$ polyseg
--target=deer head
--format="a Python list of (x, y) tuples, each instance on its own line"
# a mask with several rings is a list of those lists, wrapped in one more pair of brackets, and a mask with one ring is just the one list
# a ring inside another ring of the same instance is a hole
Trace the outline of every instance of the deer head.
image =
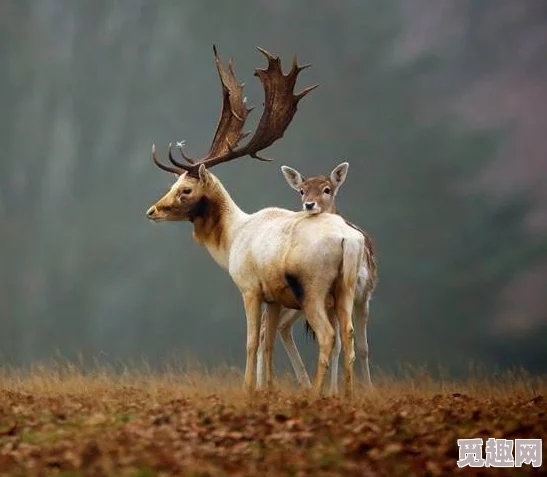
[(181, 162), (174, 158), (172, 150), (174, 146), (169, 145), (168, 156), (172, 165), (164, 165), (157, 159), (155, 147), (152, 148), (152, 159), (159, 168), (177, 175), (177, 180), (168, 192), (158, 202), (148, 209), (147, 217), (154, 221), (167, 220), (193, 220), (206, 212), (215, 194), (219, 193), (220, 184), (208, 170), (215, 165), (248, 155), (263, 162), (272, 160), (257, 155), (259, 151), (265, 149), (281, 138), (295, 115), (299, 101), (318, 85), (310, 86), (297, 94), (293, 92), (299, 72), (311, 65), (298, 65), (295, 57), (288, 75), (283, 73), (280, 59), (261, 48), (256, 48), (267, 58), (268, 66), (264, 69), (256, 68), (255, 74), (261, 82), (264, 90), (264, 109), (254, 134), (246, 144), (241, 147), (240, 142), (251, 133), (243, 132), (246, 119), (252, 108), (247, 108), (243, 93), (243, 84), (239, 83), (234, 73), (232, 60), (228, 65), (228, 70), (223, 65), (214, 46), (213, 46), (216, 67), (221, 81), (223, 101), (220, 119), (210, 149), (206, 156), (198, 160), (187, 157), (182, 148), (182, 143), (178, 143), (178, 149), (185, 163)]
[(282, 172), (289, 185), (300, 193), (302, 201), (302, 205), (303, 209), (311, 214), (318, 214), (323, 212), (336, 213), (335, 197), (339, 189), (344, 182), (346, 178), (349, 166), (348, 162), (343, 162), (334, 168), (329, 176), (320, 175), (305, 179), (297, 170), (287, 166), (281, 166)]

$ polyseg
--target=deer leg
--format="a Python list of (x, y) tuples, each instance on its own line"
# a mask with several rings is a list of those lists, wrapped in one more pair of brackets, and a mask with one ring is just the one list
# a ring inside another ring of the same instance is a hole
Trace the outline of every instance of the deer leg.
[(329, 372), (330, 370), (330, 394), (334, 395), (338, 394), (338, 375), (339, 359), (341, 348), (340, 324), (337, 318), (332, 314), (330, 322), (334, 325), (335, 335), (335, 342), (333, 350), (331, 354)]
[(325, 376), (328, 368), (331, 355), (334, 344), (335, 336), (334, 330), (328, 319), (324, 304), (324, 299), (312, 301), (311, 300), (303, 305), (303, 311), (309, 323), (316, 335), (319, 347), (319, 353), (316, 372), (312, 386), (312, 395), (319, 396), (323, 387)]
[(344, 392), (347, 397), (351, 397), (353, 393), (354, 377), (353, 366), (355, 361), (354, 338), (354, 332), (352, 320), (352, 316), (354, 297), (354, 289), (340, 288), (336, 302), (336, 308), (340, 326), (342, 346), (344, 353)]
[(278, 330), (297, 379), (300, 385), (308, 389), (311, 388), (311, 382), (299, 352), (294, 341), (293, 334), (293, 326), (300, 313), (298, 310), (284, 309), (281, 312)]
[(357, 358), (359, 362), (362, 374), (364, 377), (366, 384), (370, 387), (372, 387), (372, 382), (369, 361), (369, 350), (367, 332), (369, 313), (369, 298), (368, 294), (363, 300), (356, 300), (355, 304), (356, 328), (356, 332), (355, 341)]
[(257, 385), (258, 389), (262, 389), (265, 384), (265, 372), (264, 349), (264, 344), (266, 325), (266, 321), (268, 317), (268, 309), (266, 308), (261, 318), (261, 322), (259, 339), (259, 343), (257, 355)]
[(267, 310), (265, 318), (264, 349), (265, 375), (266, 385), (269, 390), (273, 388), (274, 369), (273, 366), (273, 355), (276, 332), (279, 322), (279, 315), (281, 308), (280, 304), (275, 303), (271, 304), (267, 304), (266, 309)]
[(243, 296), (244, 305), (247, 321), (247, 354), (245, 374), (245, 387), (247, 391), (251, 392), (255, 390), (256, 384), (256, 378), (257, 356), (261, 317), (261, 297), (254, 293), (245, 293)]

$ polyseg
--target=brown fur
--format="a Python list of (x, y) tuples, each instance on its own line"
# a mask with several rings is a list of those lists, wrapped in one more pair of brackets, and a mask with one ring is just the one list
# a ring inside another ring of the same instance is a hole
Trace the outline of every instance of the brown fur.
[[(326, 176), (320, 175), (304, 180), (300, 187), (303, 192), (302, 198), (303, 202), (305, 202), (304, 198), (309, 198), (306, 200), (311, 200), (322, 197), (324, 189), (327, 187), (334, 191), (332, 181)], [(330, 212), (329, 210), (323, 210), (326, 212)]]
[(194, 225), (194, 239), (199, 243), (203, 244), (210, 243), (216, 248), (223, 248), (226, 246), (225, 241), (225, 232), (224, 215), (222, 211), (225, 205), (221, 197), (216, 197), (213, 193), (211, 197), (204, 196), (196, 205), (195, 214), (190, 220)]

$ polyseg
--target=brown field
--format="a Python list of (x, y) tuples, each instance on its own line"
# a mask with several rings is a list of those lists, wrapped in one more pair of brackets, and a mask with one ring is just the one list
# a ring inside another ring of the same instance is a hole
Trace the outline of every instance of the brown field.
[(83, 372), (69, 365), (25, 371), (0, 370), (0, 475), (127, 476), (142, 477), (160, 475), (215, 476), (234, 475), (347, 476), (538, 475), (547, 468), (545, 448), (542, 470), (526, 465), (519, 469), (458, 469), (456, 439), (478, 437), (547, 438), (547, 380), (518, 372), (492, 378), (480, 377), (459, 383), (434, 380), (424, 373), (415, 372), (403, 378), (376, 377), (376, 387), (373, 393), (358, 388), (353, 402), (334, 398), (308, 399), (288, 380), (282, 380), (278, 392), (249, 397), (241, 390), (242, 376), (230, 369), (213, 372), (168, 371), (160, 373), (141, 371), (114, 373), (110, 371)]

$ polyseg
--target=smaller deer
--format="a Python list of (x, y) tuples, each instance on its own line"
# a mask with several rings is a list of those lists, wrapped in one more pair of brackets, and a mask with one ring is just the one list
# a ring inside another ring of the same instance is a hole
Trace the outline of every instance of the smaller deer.
[[(361, 370), (368, 385), (372, 385), (369, 363), (369, 351), (367, 335), (367, 328), (369, 313), (369, 302), (376, 285), (377, 277), (377, 269), (373, 244), (368, 234), (346, 220), (347, 224), (361, 232), (364, 238), (364, 249), (363, 260), (359, 273), (355, 292), (354, 307), (356, 330), (355, 342), (357, 359), (360, 363)], [(346, 178), (349, 166), (348, 162), (343, 162), (334, 168), (329, 176), (320, 175), (305, 179), (297, 170), (283, 165), (281, 169), (289, 185), (301, 194), (302, 209), (310, 214), (317, 214), (326, 213), (337, 214), (335, 197)], [(281, 313), (278, 330), (298, 380), (304, 387), (310, 387), (310, 380), (293, 338), (292, 328), (297, 319), (302, 315), (300, 310), (283, 309)], [(336, 329), (336, 340), (330, 362), (330, 393), (336, 393), (338, 388), (338, 364), (341, 346), (338, 323), (331, 323)], [(259, 384), (263, 386), (262, 353), (260, 348), (259, 354), (258, 378)], [(262, 349), (263, 329), (261, 332), (260, 347)]]

